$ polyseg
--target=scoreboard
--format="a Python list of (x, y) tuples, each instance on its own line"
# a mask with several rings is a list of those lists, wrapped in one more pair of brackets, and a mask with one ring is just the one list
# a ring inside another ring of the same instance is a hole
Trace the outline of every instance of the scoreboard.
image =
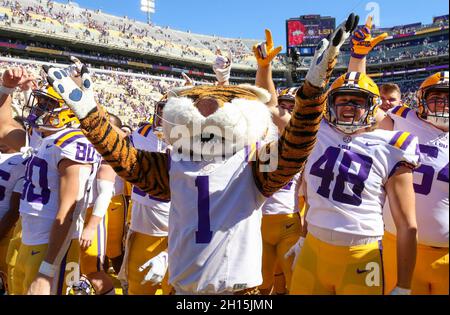
[(295, 50), (302, 56), (312, 56), (314, 53), (315, 47), (321, 39), (325, 38), (335, 30), (335, 18), (327, 16), (323, 17), (319, 15), (303, 15), (297, 18), (292, 18), (286, 21), (286, 27), (287, 47), (288, 55), (291, 56)]

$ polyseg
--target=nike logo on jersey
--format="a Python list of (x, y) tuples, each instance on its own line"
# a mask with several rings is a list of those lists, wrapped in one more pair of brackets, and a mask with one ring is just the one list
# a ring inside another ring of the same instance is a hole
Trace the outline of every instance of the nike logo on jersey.
[(370, 270), (365, 269), (361, 270), (358, 268), (357, 269), (357, 273), (360, 274), (366, 273), (370, 271)]
[(286, 225), (286, 229), (288, 229), (292, 227), (295, 223), (291, 223), (293, 224)]
[(40, 253), (40, 251), (36, 251), (32, 250), (31, 253), (32, 257), (33, 256)]
[(52, 144), (48, 144), (50, 145), (46, 145), (46, 149), (47, 149), (53, 146)]
[(18, 165), (18, 164), (10, 162), (8, 162), (8, 166), (9, 165), (13, 166)]
[(380, 144), (376, 143), (369, 143), (367, 141), (365, 145), (369, 147), (372, 146), (376, 146)]

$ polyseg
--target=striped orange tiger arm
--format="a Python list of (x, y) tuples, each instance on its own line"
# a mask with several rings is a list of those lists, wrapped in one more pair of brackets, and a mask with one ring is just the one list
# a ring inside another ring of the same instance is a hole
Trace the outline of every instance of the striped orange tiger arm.
[[(291, 119), (277, 142), (272, 142), (263, 147), (256, 157), (256, 161), (252, 162), (252, 168), (255, 182), (257, 187), (264, 196), (269, 197), (287, 184), (292, 179), (294, 175), (301, 171), (306, 163), (308, 157), (312, 151), (316, 141), (316, 137), (324, 111), (327, 97), (326, 93), (305, 82), (305, 83), (298, 91), (296, 97), (296, 104)], [(266, 158), (271, 150), (272, 147), (272, 152), (277, 152), (277, 160), (276, 169), (269, 166), (270, 160)], [(266, 153), (263, 159), (261, 153)], [(268, 166), (273, 171), (267, 171)]]
[(169, 172), (169, 155), (164, 153), (150, 152), (135, 149), (131, 144), (128, 137), (124, 138), (117, 133), (109, 122), (107, 115), (101, 113), (96, 109), (90, 112), (88, 116), (80, 121), (82, 130), (85, 135), (103, 157), (113, 168), (117, 174), (125, 180), (136, 186), (153, 197), (166, 201), (170, 201)]

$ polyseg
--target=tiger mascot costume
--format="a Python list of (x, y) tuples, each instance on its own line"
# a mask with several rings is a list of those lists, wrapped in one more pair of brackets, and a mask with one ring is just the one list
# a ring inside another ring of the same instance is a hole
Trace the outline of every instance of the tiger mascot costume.
[(111, 126), (106, 113), (98, 109), (94, 96), (92, 82), (87, 68), (83, 66), (80, 87), (74, 82), (65, 69), (44, 67), (48, 80), (79, 118), (82, 131), (103, 157), (120, 176), (157, 200), (170, 201), (168, 256), (169, 283), (174, 287), (176, 294), (250, 294), (258, 292), (257, 287), (262, 283), (261, 268), (262, 243), (260, 230), (261, 214), (259, 210), (265, 199), (286, 185), (303, 167), (314, 146), (326, 99), (326, 89), (341, 46), (357, 25), (357, 20), (352, 13), (346, 22), (337, 28), (330, 38), (322, 40), (317, 49), (303, 86), (299, 88), (291, 120), (277, 141), (269, 142), (255, 150), (268, 132), (271, 120), (270, 114), (265, 105), (271, 97), (266, 90), (252, 86), (199, 86), (176, 89), (169, 93), (163, 116), (163, 136), (173, 149), (169, 153), (147, 152), (135, 149), (128, 138), (122, 138)]

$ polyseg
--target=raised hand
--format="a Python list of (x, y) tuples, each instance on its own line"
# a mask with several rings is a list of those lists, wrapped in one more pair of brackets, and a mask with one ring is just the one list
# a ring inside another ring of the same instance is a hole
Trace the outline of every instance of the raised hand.
[(218, 80), (219, 84), (225, 84), (229, 81), (231, 73), (232, 56), (230, 51), (228, 51), (228, 55), (224, 56), (219, 48), (217, 48), (216, 51), (216, 57), (215, 61), (213, 65), (213, 71), (215, 72), (217, 80)]
[(181, 73), (183, 77), (183, 78), (185, 81), (184, 86), (193, 86), (195, 85), (194, 81), (185, 73), (183, 72)]
[(28, 73), (28, 71), (23, 67), (18, 67), (16, 68), (11, 68), (7, 70), (3, 73), (2, 80), (2, 85), (6, 88), (10, 89), (14, 89), (19, 87), (22, 90), (27, 90), (32, 87), (36, 87), (36, 81), (32, 74)]
[(274, 48), (273, 38), (270, 30), (266, 29), (265, 31), (266, 41), (253, 46), (253, 51), (257, 61), (259, 67), (266, 67), (271, 64), (272, 60), (277, 56), (282, 49), (282, 46), (277, 46), (279, 47)]
[(373, 38), (371, 34), (372, 26), (372, 16), (369, 16), (364, 27), (355, 31), (352, 37), (351, 44), (351, 56), (355, 58), (360, 59), (365, 58), (374, 47), (388, 36), (388, 33), (383, 33), (378, 36)]
[(63, 69), (45, 66), (43, 68), (47, 76), (48, 83), (52, 85), (56, 92), (59, 93), (66, 103), (72, 110), (79, 119), (85, 118), (91, 111), (97, 107), (94, 95), (92, 80), (87, 68), (84, 64), (81, 70), (81, 88), (76, 84), (70, 76), (70, 74), (67, 69)]
[(358, 24), (359, 18), (352, 13), (349, 16), (346, 21), (337, 27), (333, 33), (329, 36), (330, 40), (324, 38), (318, 45), (310, 68), (306, 76), (305, 80), (309, 82), (313, 86), (321, 89), (325, 89), (330, 79), (333, 70), (336, 64), (341, 47), (350, 36)]

